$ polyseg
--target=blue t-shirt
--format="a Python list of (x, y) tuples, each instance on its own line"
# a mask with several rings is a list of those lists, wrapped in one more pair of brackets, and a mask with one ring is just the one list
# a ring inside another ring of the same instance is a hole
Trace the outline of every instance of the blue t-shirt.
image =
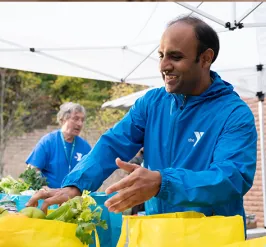
[[(75, 137), (75, 144), (71, 161), (70, 166), (65, 152), (60, 129), (43, 136), (25, 162), (34, 166), (41, 170), (42, 174), (47, 178), (48, 186), (51, 188), (60, 188), (62, 182), (64, 178), (76, 165), (81, 159), (85, 155), (91, 150), (91, 147), (87, 141), (82, 138), (78, 136)], [(73, 143), (65, 142), (68, 157), (70, 157)]]

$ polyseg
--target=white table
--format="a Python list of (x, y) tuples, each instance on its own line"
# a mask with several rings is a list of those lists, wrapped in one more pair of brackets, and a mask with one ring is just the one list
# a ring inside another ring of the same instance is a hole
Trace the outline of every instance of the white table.
[(256, 238), (266, 236), (266, 229), (264, 228), (256, 228), (252, 229), (248, 229), (247, 232), (247, 237), (248, 239), (252, 238)]

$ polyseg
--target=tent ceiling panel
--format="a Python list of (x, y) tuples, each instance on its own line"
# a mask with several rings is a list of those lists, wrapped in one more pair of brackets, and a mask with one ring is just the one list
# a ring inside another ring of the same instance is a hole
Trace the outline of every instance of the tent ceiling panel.
[[(219, 72), (228, 69), (234, 69), (240, 78), (242, 74), (236, 69), (253, 68), (260, 63), (265, 64), (266, 56), (266, 41), (265, 28), (246, 28), (230, 31), (220, 24), (231, 22), (234, 27), (234, 20), (243, 19), (243, 23), (266, 23), (266, 15), (265, 4), (261, 4), (254, 12), (258, 14), (254, 17), (250, 10), (261, 3), (255, 2), (239, 2), (235, 3), (225, 2), (182, 2), (178, 3), (172, 2), (114, 2), (110, 3), (104, 2), (41, 2), (1, 2), (0, 29), (0, 67), (5, 67), (24, 70), (113, 81), (123, 81), (152, 86), (159, 86), (163, 84), (158, 68), (159, 62), (157, 49), (161, 35), (170, 20), (182, 14), (190, 14), (190, 10), (181, 5), (190, 5), (192, 9), (199, 6), (200, 11), (205, 17), (195, 14), (207, 22), (220, 32), (221, 50), (218, 58), (212, 67)], [(251, 92), (257, 92), (257, 82), (252, 82)], [(231, 71), (228, 75), (229, 82), (235, 79)], [(242, 80), (233, 82), (240, 87)], [(30, 52), (29, 48), (35, 48), (36, 53)], [(264, 87), (260, 85), (260, 89)]]

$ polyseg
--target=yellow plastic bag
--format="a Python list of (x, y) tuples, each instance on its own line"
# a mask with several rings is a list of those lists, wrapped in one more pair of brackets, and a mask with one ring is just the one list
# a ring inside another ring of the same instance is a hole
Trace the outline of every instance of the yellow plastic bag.
[(225, 247), (265, 247), (266, 245), (266, 237), (261, 237), (259, 238), (252, 239), (245, 241), (236, 243), (224, 246)]
[[(29, 218), (23, 216), (9, 215), (0, 218), (0, 247), (45, 247), (49, 246), (54, 247), (85, 247), (81, 242), (75, 235), (77, 225), (75, 224), (67, 223), (59, 221), (55, 221)], [(99, 242), (96, 235), (96, 246), (99, 247)]]
[(226, 217), (218, 216), (206, 217), (202, 214), (195, 212), (183, 212), (181, 213), (175, 213), (146, 216), (124, 216), (123, 221), (121, 235), (117, 247), (124, 247), (127, 243), (129, 247), (196, 247), (220, 247), (229, 244), (245, 240), (243, 218), (240, 216)]

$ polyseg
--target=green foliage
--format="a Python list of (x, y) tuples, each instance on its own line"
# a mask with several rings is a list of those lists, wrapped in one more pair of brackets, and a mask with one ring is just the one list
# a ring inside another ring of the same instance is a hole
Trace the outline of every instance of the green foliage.
[[(100, 109), (94, 119), (89, 119), (88, 126), (91, 127), (95, 128), (103, 132), (114, 125), (114, 124), (122, 119), (128, 110), (129, 109), (108, 108), (104, 108), (106, 109)], [(108, 100), (113, 100), (118, 98), (124, 96), (131, 94), (135, 92), (143, 90), (148, 87), (138, 85), (122, 83), (113, 83), (113, 85), (111, 89), (110, 90), (110, 99)]]
[(76, 231), (76, 236), (80, 239), (82, 243), (87, 245), (93, 243), (91, 235), (93, 230), (95, 230), (97, 226), (102, 228), (107, 229), (106, 221), (102, 220), (101, 221), (102, 209), (100, 206), (95, 208), (96, 204), (95, 200), (90, 196), (88, 191), (83, 191), (82, 196), (77, 196), (71, 199), (64, 203), (57, 209), (51, 213), (46, 216), (46, 220), (56, 220), (70, 223), (74, 223), (78, 225)]
[(20, 192), (27, 190), (29, 187), (29, 185), (22, 180), (16, 180), (11, 176), (9, 174), (9, 176), (2, 178), (0, 182), (0, 191), (2, 191), (7, 194), (20, 194)]
[(19, 135), (25, 132), (25, 131), (29, 131), (44, 124), (48, 122), (47, 115), (47, 109), (49, 109), (49, 98), (41, 88), (42, 80), (33, 73), (18, 71), (14, 70), (0, 69), (0, 76), (1, 84), (0, 91), (2, 96), (1, 101), (2, 109), (1, 107), (0, 116), (4, 120), (0, 123), (0, 127), (4, 130), (5, 136), (1, 136), (0, 138), (7, 139), (11, 136)]
[(41, 175), (41, 172), (37, 171), (35, 168), (27, 167), (27, 168), (24, 172), (19, 175), (19, 178), (23, 179), (25, 182), (25, 183), (29, 184), (31, 189), (36, 190), (38, 190), (42, 188), (42, 187), (47, 185), (46, 178)]
[(97, 111), (101, 106), (103, 102), (110, 98), (109, 91), (112, 85), (111, 82), (91, 80), (89, 79), (58, 76), (57, 78), (50, 87), (50, 92), (53, 98), (58, 102), (58, 108), (61, 103), (72, 101), (82, 104), (85, 108), (88, 116), (93, 119), (96, 115)]
[(53, 103), (54, 101), (51, 95), (49, 95), (46, 91), (45, 81), (42, 80), (42, 77), (35, 73), (23, 72), (19, 71), (18, 75), (22, 83), (23, 90), (23, 94), (20, 102), (18, 103), (21, 105), (18, 110), (22, 116), (23, 131), (27, 132), (31, 131), (36, 128), (47, 127), (45, 126), (51, 122), (51, 117), (53, 113)]

